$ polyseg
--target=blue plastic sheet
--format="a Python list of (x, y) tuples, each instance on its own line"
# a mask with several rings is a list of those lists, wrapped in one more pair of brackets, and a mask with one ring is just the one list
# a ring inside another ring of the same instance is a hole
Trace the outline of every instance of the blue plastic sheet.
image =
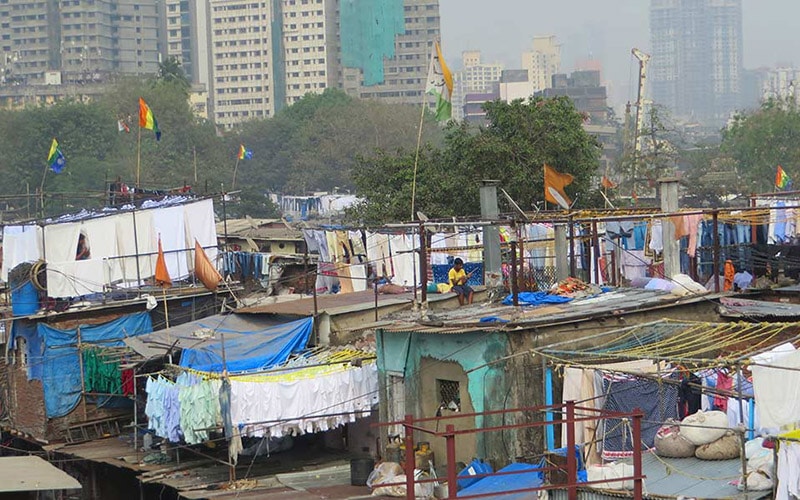
[[(539, 291), (540, 292), (520, 292), (518, 295), (518, 299), (519, 305), (526, 306), (534, 306), (546, 304), (557, 304), (569, 302), (574, 299), (572, 298), (549, 294), (548, 293)], [(503, 305), (513, 305), (513, 295), (509, 294), (503, 301)]]
[(25, 353), (27, 357), (27, 376), (28, 380), (42, 380), (44, 345), (42, 339), (37, 330), (36, 322), (28, 320), (13, 320), (11, 336), (11, 345), (16, 348), (21, 345), (20, 339), (24, 339), (26, 348)]
[[(48, 418), (60, 417), (68, 414), (78, 405), (81, 395), (81, 370), (77, 345), (77, 329), (60, 330), (43, 323), (37, 323), (37, 332), (43, 340), (44, 352), (42, 367), (42, 381), (44, 392), (46, 414)], [(152, 322), (148, 313), (143, 312), (127, 315), (113, 321), (98, 325), (80, 325), (81, 343), (93, 344), (104, 347), (114, 347), (123, 346), (121, 338), (141, 335), (152, 331)]]
[[(312, 330), (313, 322), (311, 317), (253, 331), (234, 331), (219, 327), (216, 332), (224, 334), (227, 371), (232, 372), (265, 369), (285, 362), (291, 354), (302, 350), (306, 347)], [(221, 338), (219, 342), (205, 343), (197, 348), (183, 349), (179, 366), (207, 372), (223, 372), (222, 345)]]
[(474, 495), (489, 495), (493, 494), (498, 495), (498, 498), (516, 500), (529, 499), (536, 496), (535, 492), (530, 492), (506, 495), (499, 496), (505, 492), (537, 487), (543, 485), (543, 476), (539, 466), (522, 463), (513, 463), (497, 471), (499, 472), (519, 472), (518, 474), (514, 474), (486, 477), (477, 481), (476, 483), (459, 491), (457, 497), (464, 497)]

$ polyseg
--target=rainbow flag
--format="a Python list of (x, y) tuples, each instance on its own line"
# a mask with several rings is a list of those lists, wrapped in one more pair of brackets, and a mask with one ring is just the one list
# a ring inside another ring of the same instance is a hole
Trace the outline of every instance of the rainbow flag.
[(153, 130), (157, 140), (160, 140), (161, 134), (156, 118), (149, 107), (146, 103), (143, 98), (139, 97), (139, 126), (146, 129)]
[(240, 146), (238, 154), (238, 158), (239, 160), (248, 159), (252, 159), (253, 157), (253, 151), (248, 149), (242, 144), (240, 144)]
[(791, 186), (792, 182), (790, 178), (782, 168), (782, 167), (778, 165), (775, 180), (775, 187), (782, 190), (789, 188)]

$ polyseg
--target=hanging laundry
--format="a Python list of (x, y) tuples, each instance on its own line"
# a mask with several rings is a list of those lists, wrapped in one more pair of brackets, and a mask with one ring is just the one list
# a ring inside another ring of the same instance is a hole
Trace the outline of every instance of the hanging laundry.
[(122, 394), (122, 379), (119, 368), (119, 363), (115, 361), (112, 362), (97, 349), (86, 349), (82, 354), (84, 366), (85, 392), (93, 392), (105, 394)]

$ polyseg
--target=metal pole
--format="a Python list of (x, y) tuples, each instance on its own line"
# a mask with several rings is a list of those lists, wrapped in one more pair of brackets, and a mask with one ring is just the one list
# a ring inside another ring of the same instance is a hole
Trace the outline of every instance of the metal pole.
[(448, 491), (448, 499), (457, 499), (457, 481), (456, 464), (455, 429), (454, 425), (448, 424), (446, 427), (446, 433), (445, 437), (446, 441), (447, 477)]
[(599, 241), (599, 237), (598, 224), (595, 219), (592, 223), (592, 233), (593, 235), (592, 242), (594, 250), (594, 256), (593, 260), (595, 273), (594, 274), (595, 280), (595, 284), (600, 284), (600, 280), (601, 274), (600, 270), (601, 254), (601, 249)]
[(376, 323), (378, 320), (378, 284), (377, 279), (375, 279), (373, 284), (374, 292), (374, 317)]
[(413, 417), (410, 413), (405, 416), (404, 428), (405, 432), (405, 458), (406, 490), (406, 500), (415, 500), (414, 483), (415, 459), (413, 445), (413, 430), (411, 427), (413, 424)]
[(519, 271), (518, 278), (522, 283), (524, 291), (528, 291), (527, 282), (524, 271), (525, 251), (525, 241), (524, 234), (521, 227), (518, 226), (517, 229), (518, 233), (519, 249)]
[(226, 199), (226, 195), (224, 191), (224, 183), (221, 183), (222, 200), (223, 212), (223, 218), (224, 240), (224, 251), (228, 252), (228, 235), (227, 222)]
[(427, 304), (427, 243), (426, 232), (422, 221), (420, 223), (419, 228), (420, 232), (420, 236), (419, 240), (420, 244), (419, 262), (421, 289), (421, 300), (422, 304)]
[(634, 475), (637, 477), (634, 481), (634, 500), (642, 500), (643, 496), (643, 480), (641, 477), (643, 474), (641, 442), (641, 432), (643, 413), (640, 408), (634, 408), (632, 436), (633, 460)]
[(742, 470), (742, 479), (743, 491), (746, 497), (749, 490), (748, 485), (748, 472), (746, 450), (746, 430), (743, 428), (739, 434), (740, 440), (740, 454)]
[(413, 263), (418, 253), (413, 248), (415, 237), (415, 228), (412, 228), (412, 235), (411, 239), (412, 243), (411, 248), (412, 266), (413, 291), (413, 295), (414, 299), (413, 304), (414, 309), (416, 310), (418, 304), (417, 275), (418, 267)]
[(519, 306), (518, 294), (519, 294), (518, 284), (517, 261), (517, 243), (515, 238), (510, 242), (511, 250), (511, 288), (513, 299), (513, 303), (514, 307)]
[(719, 212), (716, 208), (712, 213), (713, 249), (713, 269), (714, 289), (716, 293), (720, 292), (720, 284), (719, 280), (720, 268), (720, 245), (718, 227), (718, 216)]
[(141, 285), (141, 272), (140, 268), (139, 255), (138, 234), (136, 220), (136, 209), (134, 203), (134, 208), (132, 212), (132, 216), (134, 237), (134, 248), (136, 256), (135, 256), (137, 279), (137, 291)]
[(132, 369), (133, 373), (132, 380), (133, 385), (134, 407), (134, 449), (136, 457), (137, 464), (139, 460), (138, 439), (138, 396), (136, 374), (136, 369), (135, 365)]
[(576, 277), (576, 266), (574, 250), (574, 231), (573, 216), (574, 215), (570, 214), (568, 220), (569, 247), (568, 251), (569, 259), (569, 268), (571, 277)]
[(83, 358), (82, 354), (81, 331), (80, 325), (78, 325), (76, 329), (77, 347), (79, 358), (80, 375), (81, 383), (81, 397), (83, 405), (83, 413), (84, 421), (88, 421), (88, 417), (86, 405), (86, 398), (85, 394), (86, 390)]
[(568, 500), (577, 500), (577, 463), (575, 453), (575, 402), (571, 400), (566, 402), (566, 432), (567, 436), (566, 451), (567, 473), (567, 478)]

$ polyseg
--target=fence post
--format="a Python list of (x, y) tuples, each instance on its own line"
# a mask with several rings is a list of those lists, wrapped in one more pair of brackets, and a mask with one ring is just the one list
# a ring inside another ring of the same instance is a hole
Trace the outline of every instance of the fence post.
[(567, 401), (566, 406), (566, 432), (567, 436), (566, 451), (568, 500), (577, 500), (577, 463), (575, 453), (575, 401)]
[(407, 414), (404, 419), (405, 441), (405, 462), (406, 484), (406, 500), (415, 500), (415, 495), (414, 481), (415, 463), (413, 433), (412, 424), (413, 426), (413, 415)]
[(446, 442), (447, 478), (448, 490), (448, 499), (457, 499), (457, 482), (456, 463), (455, 430), (455, 426), (449, 423), (446, 427), (446, 432), (445, 436)]
[(642, 447), (641, 428), (643, 413), (640, 408), (634, 408), (632, 436), (633, 459), (634, 475), (637, 477), (634, 480), (634, 489), (633, 491), (635, 500), (642, 500), (643, 496), (643, 480), (641, 476), (643, 475), (642, 464)]

